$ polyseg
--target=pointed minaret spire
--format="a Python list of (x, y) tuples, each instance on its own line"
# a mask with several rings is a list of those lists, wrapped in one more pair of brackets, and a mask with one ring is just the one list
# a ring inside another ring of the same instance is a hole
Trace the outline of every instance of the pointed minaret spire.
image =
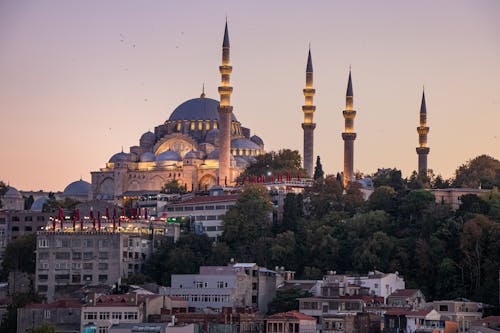
[(349, 68), (349, 74), (346, 95), (346, 109), (342, 112), (345, 120), (345, 131), (341, 134), (344, 141), (344, 160), (343, 183), (344, 189), (346, 189), (349, 183), (354, 180), (354, 141), (357, 135), (354, 131), (354, 119), (356, 115), (356, 111), (353, 108), (353, 93), (351, 73), (351, 68)]
[(420, 174), (427, 175), (427, 156), (429, 153), (430, 149), (427, 145), (427, 136), (429, 131), (429, 127), (427, 125), (427, 114), (425, 97), (425, 93), (423, 90), (419, 117), (420, 121), (419, 120), (420, 126), (416, 128), (419, 135), (419, 147), (415, 148), (418, 156), (418, 173)]
[(306, 70), (306, 86), (303, 92), (305, 98), (305, 102), (302, 108), (304, 115), (304, 122), (301, 124), (304, 132), (304, 152), (303, 150), (304, 166), (308, 177), (312, 177), (314, 170), (314, 130), (316, 125), (313, 121), (313, 115), (316, 109), (313, 103), (313, 98), (315, 94), (315, 90), (313, 87), (313, 70), (310, 44), (309, 49)]
[(205, 96), (204, 82), (203, 81), (202, 88), (202, 92), (200, 96), (200, 98), (205, 98), (206, 94)]
[(230, 157), (231, 153), (230, 151), (232, 120), (232, 114), (233, 108), (231, 105), (230, 99), (233, 89), (230, 85), (230, 75), (232, 72), (232, 67), (230, 63), (230, 49), (228, 29), (227, 18), (226, 19), (222, 51), (222, 62), (219, 67), (219, 71), (221, 75), (221, 84), (218, 88), (220, 96), (220, 101), (218, 109), (219, 117), (219, 127), (220, 131), (219, 138), (219, 172), (218, 176), (219, 182), (230, 185), (234, 183), (231, 172)]
[(223, 48), (229, 48), (230, 46), (228, 30), (227, 17), (226, 18), (225, 29), (224, 33), (223, 44)]

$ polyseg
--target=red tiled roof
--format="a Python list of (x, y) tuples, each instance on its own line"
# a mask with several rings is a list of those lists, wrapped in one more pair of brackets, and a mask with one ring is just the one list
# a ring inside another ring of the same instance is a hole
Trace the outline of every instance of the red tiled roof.
[(432, 309), (422, 309), (420, 310), (416, 310), (411, 312), (406, 316), (419, 317), (424, 317), (432, 311)]
[(82, 304), (78, 303), (76, 300), (70, 299), (62, 299), (49, 303), (31, 303), (26, 305), (26, 308), (42, 308), (46, 309), (59, 308), (81, 308)]
[(301, 320), (308, 320), (315, 321), (316, 323), (316, 318), (306, 315), (298, 311), (292, 310), (294, 311), (290, 311), (281, 313), (277, 313), (268, 317), (270, 319), (284, 319), (289, 318)]
[(418, 289), (398, 289), (388, 296), (391, 297), (405, 297), (412, 296), (418, 292), (420, 290)]
[(385, 315), (402, 315), (407, 316), (405, 315), (411, 314), (412, 311), (407, 309), (399, 308), (391, 308), (386, 311), (385, 310)]
[(193, 204), (207, 203), (214, 202), (236, 201), (238, 197), (238, 195), (222, 195), (220, 196), (200, 196), (192, 198), (182, 202), (172, 204), (172, 206), (181, 206)]

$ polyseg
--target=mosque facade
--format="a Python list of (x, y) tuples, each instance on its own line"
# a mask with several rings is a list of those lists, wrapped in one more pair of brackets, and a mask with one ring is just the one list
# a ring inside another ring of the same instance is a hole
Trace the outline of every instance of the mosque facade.
[(229, 85), (229, 79), (232, 68), (229, 62), (229, 36), (226, 22), (222, 51), (222, 63), (219, 69), (221, 73), (221, 84), (219, 91), (222, 102), (206, 97), (204, 90), (200, 97), (188, 100), (178, 106), (164, 123), (155, 127), (154, 132), (148, 131), (141, 136), (138, 145), (130, 147), (128, 152), (121, 151), (113, 155), (100, 171), (91, 172), (91, 199), (112, 200), (129, 195), (137, 195), (146, 192), (159, 191), (167, 182), (175, 180), (188, 191), (205, 190), (214, 185), (234, 185), (236, 178), (259, 155), (264, 154), (264, 141), (259, 137), (251, 134), (250, 128), (243, 127), (232, 111), (229, 100), (232, 89)]

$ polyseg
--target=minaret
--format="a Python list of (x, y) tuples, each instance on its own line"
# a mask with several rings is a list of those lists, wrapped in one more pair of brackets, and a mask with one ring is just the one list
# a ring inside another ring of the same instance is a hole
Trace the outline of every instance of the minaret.
[(427, 145), (427, 135), (429, 131), (429, 127), (427, 127), (427, 115), (425, 97), (425, 93), (423, 90), (420, 112), (420, 126), (416, 128), (419, 135), (419, 145), (416, 149), (418, 156), (418, 175), (427, 175), (427, 156), (429, 153), (430, 149)]
[(231, 126), (232, 112), (233, 108), (230, 102), (230, 97), (233, 89), (230, 85), (230, 75), (232, 71), (232, 67), (230, 64), (230, 47), (227, 22), (226, 20), (222, 50), (222, 64), (218, 67), (221, 74), (221, 84), (218, 88), (220, 96), (220, 103), (218, 108), (219, 118), (219, 133), (220, 138), (219, 151), (219, 182), (223, 184), (227, 181), (227, 185), (233, 182), (230, 172), (230, 155), (231, 133)]
[(344, 141), (344, 161), (343, 182), (344, 190), (348, 185), (354, 178), (354, 167), (353, 163), (354, 159), (354, 141), (356, 138), (356, 134), (354, 131), (354, 119), (356, 115), (356, 111), (353, 108), (353, 93), (351, 75), (351, 70), (349, 70), (349, 74), (347, 90), (346, 95), (346, 109), (342, 111), (345, 119), (345, 132), (342, 133), (342, 137)]
[(304, 144), (303, 149), (304, 163), (304, 167), (309, 177), (313, 177), (314, 167), (313, 163), (314, 151), (313, 153), (314, 145), (314, 130), (316, 125), (313, 121), (313, 115), (316, 108), (313, 104), (313, 97), (315, 94), (315, 90), (313, 87), (313, 70), (310, 47), (309, 50), (306, 71), (306, 86), (303, 92), (305, 99), (305, 104), (301, 107), (304, 114), (304, 122), (301, 124), (304, 131)]

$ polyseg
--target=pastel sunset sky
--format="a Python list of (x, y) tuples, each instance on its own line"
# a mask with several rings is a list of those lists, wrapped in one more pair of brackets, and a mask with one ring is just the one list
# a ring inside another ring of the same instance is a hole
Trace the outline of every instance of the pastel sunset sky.
[(81, 178), (90, 182), (90, 172), (101, 168), (114, 153), (138, 144), (141, 134), (164, 122), (175, 108), (184, 101), (199, 96), (204, 81), (207, 97), (218, 99), (219, 71), (224, 23), (227, 14), (231, 46), (233, 103), (235, 115), (241, 123), (263, 138), (267, 152), (287, 148), (303, 151), (302, 111), (306, 61), (309, 42), (313, 59), (316, 114), (315, 155), (320, 155), (326, 174), (340, 172), (343, 164), (343, 111), (349, 66), (352, 70), (356, 115), (355, 169), (368, 175), (383, 167), (397, 167), (407, 178), (417, 167), (417, 131), (421, 96), (424, 85), (427, 102), (430, 152), (428, 166), (436, 173), (450, 178), (457, 166), (482, 153), (500, 159), (500, 0), (339, 1), (335, 0), (311, 1), (197, 1), (67, 0), (2, 0), (0, 6), (0, 179), (21, 190), (63, 190), (66, 185)]

